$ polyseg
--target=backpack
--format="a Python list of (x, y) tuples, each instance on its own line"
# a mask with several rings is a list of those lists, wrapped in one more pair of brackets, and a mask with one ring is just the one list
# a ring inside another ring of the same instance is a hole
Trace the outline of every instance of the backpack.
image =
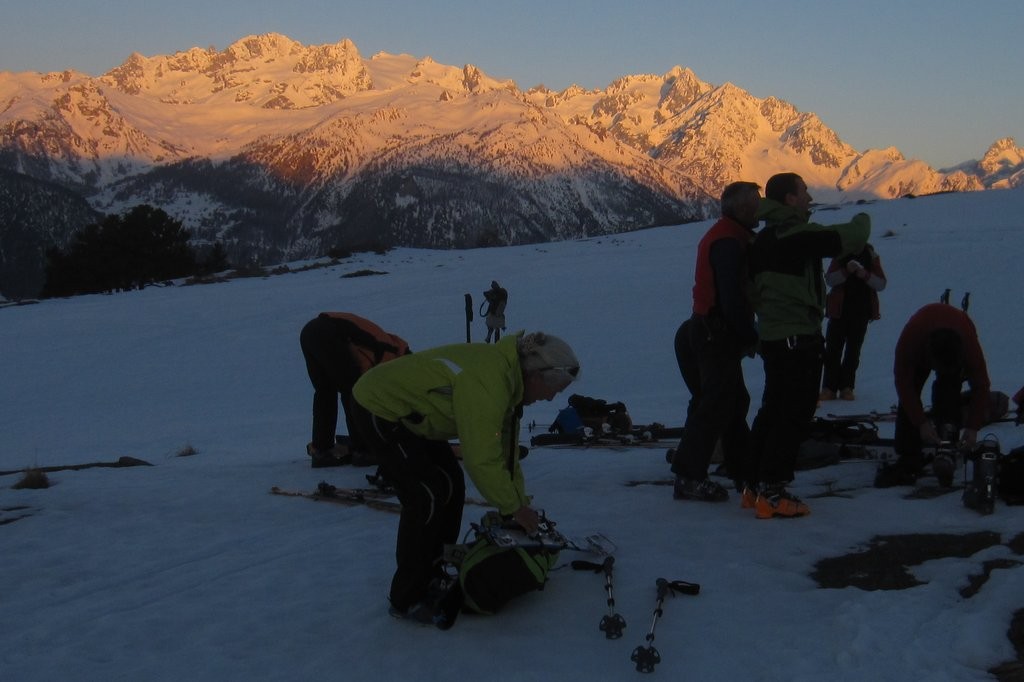
[(387, 332), (371, 321), (351, 313), (337, 312), (327, 312), (320, 315), (347, 323), (347, 334), (350, 353), (360, 369), (360, 375), (379, 364), (411, 352), (408, 343), (399, 336)]
[[(462, 608), (481, 614), (491, 615), (495, 613), (510, 600), (532, 591), (543, 590), (548, 574), (558, 561), (558, 552), (550, 549), (500, 546), (485, 534), (479, 534), (474, 542), (467, 546), (457, 561), (459, 583), (462, 599)], [(495, 512), (489, 512), (481, 522), (485, 525), (500, 522)]]
[[(632, 427), (632, 420), (625, 405), (621, 402), (609, 403), (602, 399), (597, 399), (573, 393), (568, 400), (569, 406), (574, 409), (583, 426), (591, 428), (597, 433), (602, 433), (610, 429), (615, 433), (628, 433)], [(607, 423), (608, 429), (604, 428)]]
[(583, 422), (579, 414), (574, 407), (569, 406), (559, 411), (553, 423), (549, 428), (549, 433), (575, 434), (582, 432), (584, 428)]
[(507, 303), (508, 297), (507, 291), (503, 288), (494, 289), (492, 288), (482, 293), (485, 300), (481, 303), (479, 313), (481, 317), (485, 317), (497, 312), (500, 303)]

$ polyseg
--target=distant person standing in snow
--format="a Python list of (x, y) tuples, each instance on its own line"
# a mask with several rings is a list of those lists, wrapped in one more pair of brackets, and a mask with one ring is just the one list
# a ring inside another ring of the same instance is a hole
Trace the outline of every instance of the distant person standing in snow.
[(481, 309), (481, 315), (485, 317), (485, 322), (488, 330), (485, 342), (490, 343), (492, 339), (496, 342), (500, 339), (501, 332), (506, 330), (505, 308), (507, 304), (508, 294), (506, 290), (499, 285), (497, 281), (492, 281), (490, 289), (484, 292), (486, 310)]
[(747, 250), (754, 237), (760, 200), (760, 188), (756, 183), (736, 182), (726, 186), (721, 196), (721, 217), (702, 238), (697, 248), (692, 316), (681, 325), (675, 337), (676, 358), (685, 381), (691, 388), (692, 400), (687, 412), (683, 435), (673, 457), (672, 470), (675, 475), (673, 498), (714, 502), (728, 500), (728, 493), (724, 487), (708, 478), (708, 468), (717, 443), (721, 440), (728, 475), (739, 481), (742, 457), (747, 453), (749, 433), (747, 415), (750, 399), (743, 376), (741, 360), (748, 352), (752, 355), (758, 339), (752, 307), (746, 291), (748, 280)]
[(880, 311), (878, 293), (886, 287), (887, 281), (878, 255), (869, 243), (860, 253), (832, 260), (824, 279), (831, 288), (827, 296), (826, 313), (828, 318), (825, 340), (823, 387), (818, 399), (822, 401), (834, 400), (837, 396), (843, 400), (855, 400), (855, 375), (859, 366), (860, 354), (869, 322), (880, 319)]
[[(541, 332), (519, 333), (493, 344), (461, 343), (421, 351), (374, 367), (361, 377), (354, 389), (358, 429), (380, 461), (384, 477), (394, 485), (402, 505), (396, 549), (397, 566), (389, 593), (391, 615), (446, 627), (452, 623), (451, 602), (459, 603), (459, 596), (440, 591), (443, 545), (458, 543), (466, 494), (463, 468), (486, 501), (532, 534), (538, 530), (540, 517), (527, 494), (520, 464), (519, 423), (524, 405), (554, 398), (577, 378), (580, 368), (573, 350), (561, 339)], [(459, 440), (462, 468), (448, 441)]]
[[(744, 478), (748, 484), (741, 504), (754, 507), (757, 518), (804, 516), (810, 512), (809, 507), (785, 488), (794, 478), (796, 458), (815, 411), (821, 382), (823, 342), (821, 331), (825, 305), (822, 259), (861, 252), (870, 237), (870, 217), (859, 212), (849, 223), (825, 226), (809, 222), (811, 198), (805, 181), (795, 173), (779, 173), (768, 180), (759, 216), (766, 222), (751, 244), (749, 258), (753, 287), (752, 298), (758, 320), (759, 346), (765, 374), (762, 402), (752, 426), (751, 446)], [(748, 486), (757, 481), (756, 491)]]
[[(894, 375), (898, 401), (895, 437), (896, 462), (879, 470), (875, 480), (875, 487), (913, 485), (925, 463), (921, 447), (938, 445), (946, 434), (941, 434), (940, 429), (948, 425), (953, 431), (952, 438), (971, 448), (976, 444), (978, 430), (986, 423), (990, 397), (990, 382), (986, 362), (974, 323), (965, 312), (945, 303), (934, 303), (923, 306), (909, 318), (897, 341), (895, 352)], [(932, 407), (930, 415), (926, 413), (920, 395), (929, 376), (934, 370), (935, 376), (931, 391)], [(964, 380), (968, 382), (970, 389), (966, 422), (963, 424), (961, 391)]]

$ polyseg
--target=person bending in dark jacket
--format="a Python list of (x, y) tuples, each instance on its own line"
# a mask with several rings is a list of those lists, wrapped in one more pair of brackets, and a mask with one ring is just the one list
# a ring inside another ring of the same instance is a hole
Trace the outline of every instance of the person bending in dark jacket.
[[(924, 306), (910, 317), (900, 335), (895, 349), (894, 376), (898, 400), (895, 436), (896, 463), (880, 468), (875, 481), (876, 488), (913, 484), (924, 466), (923, 446), (936, 446), (946, 439), (957, 440), (968, 448), (975, 445), (978, 431), (985, 422), (989, 404), (990, 384), (985, 358), (973, 323), (965, 312), (945, 303), (932, 303)], [(927, 415), (921, 399), (921, 392), (932, 371), (936, 374), (932, 387), (932, 411)], [(962, 417), (961, 388), (965, 380), (971, 389), (965, 421)]]
[[(411, 352), (408, 343), (399, 336), (385, 331), (368, 319), (347, 312), (323, 312), (304, 326), (300, 334), (300, 345), (314, 393), (312, 408), (312, 439), (306, 447), (313, 468), (336, 466), (347, 463), (368, 467), (376, 462), (367, 450), (351, 419), (352, 399), (352, 388), (361, 375), (373, 366)], [(336, 442), (339, 398), (345, 416), (349, 437), (347, 446)]]
[(724, 487), (708, 478), (708, 467), (717, 443), (722, 441), (726, 469), (733, 478), (739, 478), (740, 459), (745, 453), (749, 431), (747, 419), (750, 397), (745, 385), (741, 364), (742, 357), (755, 347), (757, 340), (753, 311), (745, 290), (748, 279), (747, 248), (754, 236), (760, 199), (759, 185), (748, 182), (737, 182), (726, 186), (721, 197), (721, 218), (708, 231), (698, 245), (693, 294), (693, 313), (676, 334), (675, 349), (680, 369), (687, 384), (694, 386), (681, 441), (673, 457), (672, 470), (676, 477), (672, 493), (675, 499), (717, 502), (727, 500), (729, 495)]

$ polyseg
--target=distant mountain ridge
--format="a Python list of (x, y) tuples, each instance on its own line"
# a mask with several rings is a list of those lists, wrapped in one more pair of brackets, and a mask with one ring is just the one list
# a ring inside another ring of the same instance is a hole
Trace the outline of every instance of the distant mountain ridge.
[(0, 73), (0, 168), (76, 192), (98, 212), (121, 212), (142, 202), (158, 206), (185, 224), (199, 240), (223, 240), (233, 259), (268, 263), (321, 255), (331, 248), (369, 244), (454, 247), (537, 242), (612, 233), (654, 225), (680, 223), (712, 216), (721, 187), (736, 179), (764, 180), (779, 169), (798, 171), (823, 201), (1021, 186), (1024, 153), (1011, 138), (999, 141), (979, 160), (942, 172), (903, 157), (895, 148), (856, 152), (814, 115), (775, 98), (758, 99), (730, 83), (714, 87), (680, 66), (662, 75), (623, 76), (603, 90), (520, 88), (512, 81), (495, 80), (471, 65), (452, 67), (406, 55), (379, 54), (363, 59), (353, 41), (307, 47), (279, 33), (245, 37), (222, 50), (196, 48), (152, 58), (133, 53), (122, 65), (97, 78), (78, 73)]

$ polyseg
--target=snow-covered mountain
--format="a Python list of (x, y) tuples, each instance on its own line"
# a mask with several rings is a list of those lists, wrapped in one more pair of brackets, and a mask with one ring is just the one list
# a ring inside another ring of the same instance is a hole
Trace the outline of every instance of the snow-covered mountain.
[(983, 178), (986, 186), (992, 188), (1015, 188), (1024, 187), (1024, 148), (1018, 147), (1013, 138), (1009, 137), (999, 140), (992, 144), (980, 161), (971, 161), (958, 166), (953, 170)]
[(983, 160), (943, 172), (904, 158), (896, 149), (855, 151), (816, 116), (775, 98), (759, 99), (729, 83), (715, 87), (680, 66), (662, 75), (627, 75), (600, 91), (520, 89), (515, 82), (492, 79), (471, 64), (458, 68), (407, 55), (380, 54), (364, 59), (350, 39), (331, 45), (306, 46), (279, 34), (249, 36), (222, 50), (194, 48), (171, 55), (133, 56), (100, 78), (80, 73), (0, 73), (0, 168), (72, 189), (101, 212), (121, 212), (142, 202), (158, 206), (185, 224), (199, 240), (224, 240), (232, 258), (270, 262), (321, 255), (331, 248), (397, 244), (442, 247), (524, 243), (608, 233), (707, 218), (723, 185), (738, 178), (761, 181), (782, 168), (802, 173), (819, 200), (829, 201), (1020, 185), (1023, 153), (1010, 138), (997, 143)]
[(54, 74), (0, 74), (0, 146), (3, 167), (77, 189), (102, 211), (113, 212), (144, 202), (159, 206), (184, 222), (200, 238), (226, 240), (234, 257), (265, 261), (318, 255), (332, 247), (372, 243), (463, 247), (483, 244), (532, 242), (599, 234), (703, 218), (714, 200), (684, 174), (613, 138), (600, 136), (526, 100), (513, 83), (493, 80), (471, 65), (459, 69), (404, 55), (380, 55), (364, 60), (350, 40), (327, 46), (308, 47), (274, 34), (243, 39), (221, 52), (197, 49), (152, 59), (133, 54), (123, 65), (97, 79), (73, 72)]
[[(972, 162), (948, 171), (936, 171), (920, 160), (908, 160), (896, 149), (856, 151), (812, 113), (801, 112), (787, 102), (771, 97), (760, 99), (728, 82), (718, 87), (699, 80), (691, 70), (676, 67), (662, 76), (626, 76), (602, 91), (585, 91), (575, 86), (557, 94), (541, 87), (526, 92), (529, 100), (560, 113), (567, 121), (584, 124), (600, 134), (609, 134), (690, 177), (713, 196), (727, 183), (745, 178), (761, 182), (783, 168), (802, 174), (817, 197), (824, 201), (884, 198), (949, 191), (964, 191), (1019, 184), (1024, 158), (1011, 137), (996, 142), (985, 158), (998, 154), (999, 163)], [(1014, 169), (1017, 174), (1016, 182), (1004, 180)]]

